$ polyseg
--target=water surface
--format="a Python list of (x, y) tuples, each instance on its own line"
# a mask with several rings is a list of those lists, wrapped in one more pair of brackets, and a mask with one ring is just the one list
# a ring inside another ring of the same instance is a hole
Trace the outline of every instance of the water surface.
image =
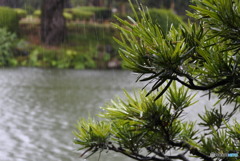
[[(82, 161), (85, 159), (79, 157), (81, 153), (77, 152), (76, 147), (72, 142), (74, 137), (72, 133), (77, 120), (84, 117), (93, 116), (100, 112), (99, 106), (103, 106), (105, 101), (106, 102), (118, 95), (122, 96), (122, 89), (130, 90), (134, 89), (141, 88), (143, 84), (135, 83), (136, 76), (127, 71), (119, 71), (81, 70), (58, 70), (29, 68), (16, 68), (12, 69), (1, 69), (0, 74), (0, 161)], [(197, 106), (187, 110), (188, 119), (196, 120), (197, 113), (202, 112), (206, 104), (210, 104), (206, 97), (201, 99)], [(128, 161), (132, 160), (117, 154), (109, 152), (102, 154), (101, 161), (121, 161), (123, 160)], [(86, 160), (93, 161), (98, 160), (98, 154)]]
[[(131, 89), (137, 86), (133, 83), (135, 78), (130, 72), (122, 71), (95, 71), (87, 70), (83, 71), (71, 70), (47, 70), (32, 68), (19, 68), (17, 69), (0, 69), (0, 143), (0, 161), (40, 161), (44, 160), (49, 161), (71, 161), (84, 160), (78, 157), (80, 153), (76, 153), (76, 147), (71, 143), (74, 137), (72, 134), (76, 121), (83, 117), (94, 116), (100, 111), (98, 107), (104, 105), (104, 102), (108, 101), (115, 95), (121, 95), (122, 88)], [(120, 157), (112, 155), (108, 157), (109, 153), (104, 160), (109, 160)], [(88, 160), (95, 160), (98, 156), (96, 155)]]

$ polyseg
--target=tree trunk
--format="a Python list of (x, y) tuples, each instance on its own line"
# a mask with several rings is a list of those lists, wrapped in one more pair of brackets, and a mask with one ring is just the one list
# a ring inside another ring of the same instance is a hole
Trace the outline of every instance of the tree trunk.
[(171, 0), (171, 2), (170, 9), (174, 11), (175, 9), (175, 4), (174, 0)]
[(126, 15), (126, 4), (124, 2), (120, 4), (120, 12), (122, 15)]
[(43, 0), (42, 3), (42, 7), (41, 12), (42, 10), (41, 19), (41, 42), (47, 45), (57, 45), (61, 44), (64, 40), (65, 36), (65, 32), (66, 28), (65, 25), (65, 20), (63, 16), (63, 12), (65, 1), (66, 0)]

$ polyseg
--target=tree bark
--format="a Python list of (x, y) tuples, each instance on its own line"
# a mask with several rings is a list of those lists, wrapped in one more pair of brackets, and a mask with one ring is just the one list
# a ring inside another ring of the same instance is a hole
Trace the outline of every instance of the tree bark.
[(120, 4), (120, 12), (122, 15), (126, 15), (126, 4), (124, 2)]
[(42, 1), (42, 5), (41, 12), (42, 10), (41, 19), (41, 42), (47, 45), (58, 45), (62, 43), (64, 41), (65, 37), (66, 28), (65, 25), (65, 20), (63, 16), (63, 12), (65, 1), (66, 0), (44, 0)]
[(171, 0), (170, 10), (171, 8), (171, 10), (175, 10), (175, 4), (174, 0)]
[(20, 8), (24, 5), (22, 5), (24, 1), (22, 0), (0, 0), (0, 6), (7, 6), (13, 8)]

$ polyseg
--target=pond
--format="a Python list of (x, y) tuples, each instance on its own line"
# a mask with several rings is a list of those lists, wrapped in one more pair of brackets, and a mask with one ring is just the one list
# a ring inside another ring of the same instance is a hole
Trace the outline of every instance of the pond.
[[(75, 128), (74, 126), (79, 119), (83, 117), (94, 116), (100, 112), (99, 106), (104, 105), (104, 102), (109, 101), (115, 95), (121, 95), (123, 87), (128, 90), (138, 86), (134, 83), (135, 76), (126, 71), (108, 71), (86, 70), (82, 71), (72, 70), (45, 70), (34, 68), (20, 68), (16, 69), (4, 69), (0, 70), (0, 142), (0, 161), (42, 161), (43, 159), (47, 161), (69, 161), (84, 160), (79, 158), (80, 152), (76, 153), (76, 147), (72, 142), (74, 137), (72, 132)], [(111, 160), (113, 157), (122, 161), (121, 157), (108, 153), (104, 160)], [(90, 160), (97, 160), (98, 154), (89, 159)]]
[[(135, 83), (136, 76), (127, 71), (113, 70), (104, 71), (102, 70), (59, 70), (30, 68), (13, 68), (9, 69), (0, 69), (0, 114), (0, 161), (40, 161), (44, 160), (49, 161), (83, 161), (84, 159), (79, 157), (81, 153), (76, 151), (77, 147), (72, 142), (74, 137), (71, 131), (74, 131), (76, 122), (81, 118), (90, 116), (95, 117), (95, 114), (100, 112), (99, 106), (103, 106), (104, 102), (108, 101), (116, 96), (122, 96), (122, 89), (130, 90), (141, 88), (143, 84)], [(100, 160), (105, 161), (120, 161), (124, 160), (128, 161), (132, 160), (110, 152), (106, 154), (104, 152)], [(197, 113), (203, 111), (203, 108), (195, 108), (190, 110), (189, 118), (192, 119), (196, 118)], [(198, 106), (202, 107), (208, 103), (207, 98), (202, 98)], [(98, 154), (86, 160), (91, 161), (98, 161)]]

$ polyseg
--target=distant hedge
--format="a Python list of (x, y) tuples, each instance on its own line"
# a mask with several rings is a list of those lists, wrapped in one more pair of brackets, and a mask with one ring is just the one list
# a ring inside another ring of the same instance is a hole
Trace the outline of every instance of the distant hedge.
[[(72, 20), (73, 19), (73, 15), (67, 11), (65, 11), (64, 10), (63, 15), (66, 20)], [(33, 12), (33, 16), (36, 17), (40, 18), (41, 14), (41, 10), (36, 10)]]
[(112, 13), (110, 9), (102, 7), (95, 7), (91, 6), (91, 7), (86, 6), (84, 7), (80, 7), (81, 10), (85, 11), (89, 11), (94, 13), (95, 19), (99, 20), (103, 20), (111, 18), (111, 15)]
[(8, 31), (12, 32), (16, 32), (18, 31), (18, 27), (19, 19), (17, 12), (14, 11), (14, 9), (7, 7), (0, 7), (0, 28), (6, 28)]
[[(63, 14), (66, 19), (69, 20), (87, 20), (93, 19), (99, 21), (106, 20), (111, 18), (112, 14), (111, 10), (103, 7), (93, 7), (85, 6), (83, 7), (69, 8), (65, 9)], [(36, 17), (40, 17), (41, 15), (41, 11), (39, 10), (35, 10), (33, 13), (34, 16)]]
[(94, 12), (85, 10), (81, 10), (80, 8), (74, 8), (70, 9), (67, 11), (73, 15), (73, 19), (76, 20), (89, 20), (94, 16)]
[(16, 34), (8, 32), (5, 28), (0, 28), (0, 67), (7, 66), (15, 66), (17, 63), (18, 62), (14, 59), (12, 50), (13, 48), (14, 41), (16, 38)]
[(159, 23), (162, 28), (164, 32), (165, 30), (165, 32), (169, 30), (171, 25), (171, 23), (174, 27), (178, 27), (179, 24), (184, 23), (181, 18), (172, 11), (171, 10), (161, 9), (149, 9), (149, 13), (153, 21)]
[(38, 17), (42, 16), (41, 15), (41, 10), (36, 10), (33, 12), (33, 16)]
[(27, 11), (23, 9), (19, 8), (15, 8), (14, 10), (17, 14), (20, 19), (23, 18), (25, 18), (27, 15)]
[(80, 7), (69, 9), (67, 11), (73, 14), (74, 19), (87, 20), (91, 20), (89, 19), (94, 18), (96, 20), (100, 20), (98, 21), (105, 20), (111, 18), (111, 14), (112, 14), (110, 9), (105, 8), (101, 7), (95, 7), (83, 6), (85, 7)]

